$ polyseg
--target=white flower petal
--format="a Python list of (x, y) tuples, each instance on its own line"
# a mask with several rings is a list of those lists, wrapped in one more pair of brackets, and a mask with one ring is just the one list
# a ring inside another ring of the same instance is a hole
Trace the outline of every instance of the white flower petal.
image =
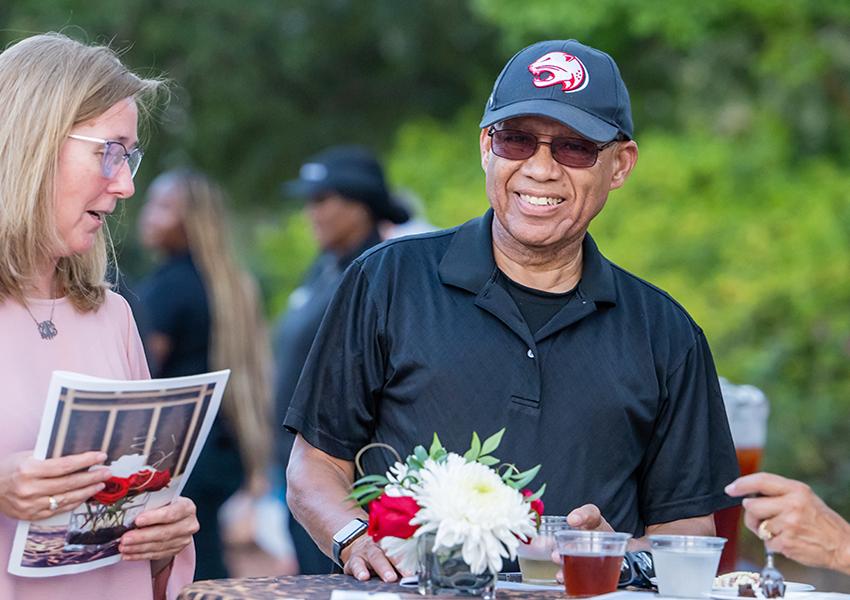
[(505, 484), (495, 471), (479, 463), (470, 463), (457, 454), (450, 453), (443, 464), (428, 460), (419, 474), (420, 483), (411, 488), (421, 509), (412, 523), (421, 524), (416, 536), (436, 530), (434, 549), (463, 545), (462, 556), (475, 574), (490, 569), (495, 572), (501, 569), (503, 557), (514, 557), (518, 542), (516, 535), (528, 536), (534, 529), (528, 506), (519, 492)]

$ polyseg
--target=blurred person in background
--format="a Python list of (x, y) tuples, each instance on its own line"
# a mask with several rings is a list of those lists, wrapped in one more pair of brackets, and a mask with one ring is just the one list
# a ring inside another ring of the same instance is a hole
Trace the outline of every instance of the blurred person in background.
[[(0, 53), (0, 333), (0, 378), (3, 382), (3, 419), (0, 428), (0, 557), (9, 557), (18, 519), (34, 521), (70, 511), (99, 491), (111, 474), (107, 468), (88, 470), (106, 461), (106, 453), (90, 452), (39, 461), (32, 456), (52, 371), (68, 370), (99, 377), (121, 379), (148, 379), (149, 374), (138, 330), (125, 299), (111, 291), (105, 277), (112, 247), (105, 221), (118, 202), (134, 195), (133, 178), (143, 155), (138, 143), (138, 117), (147, 113), (163, 82), (139, 77), (129, 71), (110, 48), (84, 45), (57, 33), (29, 37)], [(0, 598), (21, 600), (67, 598), (147, 600), (173, 597), (191, 581), (193, 566), (192, 534), (198, 529), (194, 504), (188, 498), (177, 498), (169, 505), (141, 513), (134, 522), (137, 528), (122, 535), (118, 547), (124, 561), (83, 573), (35, 579), (0, 573)]]
[(733, 497), (744, 497), (743, 502), (746, 526), (764, 540), (767, 548), (807, 566), (825, 568), (850, 575), (850, 524), (833, 510), (804, 483), (769, 473), (757, 473), (738, 478), (726, 487), (726, 492)]
[[(326, 308), (338, 286), (344, 271), (355, 258), (382, 240), (377, 226), (383, 222), (398, 224), (406, 222), (408, 218), (406, 211), (391, 200), (381, 165), (368, 149), (357, 146), (337, 146), (326, 150), (310, 159), (301, 167), (299, 178), (284, 185), (286, 195), (307, 199), (306, 212), (321, 252), (309, 269), (303, 283), (290, 296), (288, 305), (277, 326), (274, 337), (276, 372), (275, 397), (276, 423), (282, 423), (295, 387)], [(305, 530), (293, 519), (289, 519), (290, 530), (302, 574), (330, 573), (334, 565), (317, 547)], [(283, 430), (278, 437), (278, 461), (286, 469), (294, 436)]]
[(399, 237), (434, 231), (438, 229), (425, 217), (425, 207), (420, 197), (410, 190), (397, 190), (391, 196), (391, 201), (398, 206), (409, 215), (408, 221), (398, 224), (385, 219), (379, 223), (379, 230), (382, 240), (387, 240)]
[(270, 453), (270, 351), (256, 280), (239, 266), (230, 242), (229, 223), (225, 210), (226, 198), (222, 189), (205, 175), (191, 170), (175, 170), (159, 175), (151, 185), (138, 223), (142, 245), (158, 253), (163, 260), (157, 270), (140, 285), (139, 291), (148, 329), (144, 334), (152, 372), (157, 377), (185, 376), (220, 369), (232, 369), (220, 411), (184, 491), (197, 505), (201, 531), (195, 540), (197, 558), (196, 579), (224, 578), (228, 575), (223, 558), (218, 512), (223, 503), (245, 483), (255, 496), (263, 492)]

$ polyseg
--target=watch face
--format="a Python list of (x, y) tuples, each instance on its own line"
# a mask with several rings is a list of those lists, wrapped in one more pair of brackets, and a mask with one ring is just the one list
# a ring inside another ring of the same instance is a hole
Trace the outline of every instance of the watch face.
[(333, 540), (339, 543), (344, 543), (352, 537), (360, 532), (367, 527), (365, 523), (357, 518), (351, 521), (333, 536)]

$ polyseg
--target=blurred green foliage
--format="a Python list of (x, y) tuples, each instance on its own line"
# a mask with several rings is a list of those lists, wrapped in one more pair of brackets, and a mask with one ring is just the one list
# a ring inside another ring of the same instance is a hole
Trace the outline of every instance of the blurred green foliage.
[(186, 162), (211, 172), (231, 190), (244, 256), (262, 276), (272, 314), (278, 313), (316, 249), (298, 204), (280, 202), (278, 187), (310, 153), (333, 143), (355, 141), (372, 145), (385, 156), (392, 181), (422, 197), (430, 221), (448, 227), (482, 213), (487, 205), (478, 148), (478, 119), (489, 89), (503, 63), (519, 48), (540, 39), (573, 37), (610, 52), (617, 60), (632, 96), (640, 159), (630, 181), (610, 197), (608, 206), (590, 229), (608, 258), (672, 293), (707, 331), (721, 375), (764, 388), (773, 405), (764, 467), (808, 481), (846, 516), (850, 516), (850, 151), (850, 3), (843, 0), (715, 0), (711, 2), (531, 0), (383, 0), (191, 1), (18, 0), (0, 5), (1, 40), (7, 42), (32, 32), (79, 25), (90, 38), (131, 46), (125, 55), (130, 65), (166, 71), (176, 82), (174, 99), (153, 139), (138, 183), (140, 191), (158, 170)]

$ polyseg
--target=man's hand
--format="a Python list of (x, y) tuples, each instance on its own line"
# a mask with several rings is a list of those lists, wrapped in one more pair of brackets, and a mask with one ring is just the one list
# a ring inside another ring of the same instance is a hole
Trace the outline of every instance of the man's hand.
[(104, 482), (111, 476), (107, 468), (88, 470), (92, 466), (102, 464), (107, 458), (105, 453), (92, 451), (63, 457), (43, 460), (32, 458), (32, 452), (21, 452), (8, 455), (0, 459), (0, 512), (11, 518), (32, 521), (43, 519), (58, 513), (72, 510), (90, 497), (104, 488)]
[(585, 530), (606, 531), (614, 531), (608, 522), (604, 519), (599, 508), (593, 504), (586, 504), (571, 511), (567, 516), (567, 522), (572, 528)]
[(170, 559), (191, 543), (193, 534), (199, 530), (195, 504), (188, 498), (178, 497), (171, 504), (141, 513), (135, 520), (137, 528), (122, 535), (119, 544), (119, 550), (125, 560), (155, 560)]
[(850, 573), (850, 524), (831, 509), (804, 483), (768, 473), (758, 473), (739, 478), (726, 487), (726, 492), (732, 496), (760, 495), (743, 499), (746, 526), (757, 535), (764, 536), (767, 547), (807, 566), (824, 567)]
[(341, 554), (341, 558), (344, 564), (344, 573), (354, 576), (357, 580), (364, 581), (370, 579), (372, 573), (376, 574), (385, 582), (394, 582), (398, 580), (399, 571), (392, 561), (372, 539), (369, 535), (364, 534), (343, 550)]
[[(567, 522), (570, 527), (577, 529), (599, 531), (614, 531), (610, 524), (604, 519), (599, 508), (593, 504), (586, 504), (571, 511), (567, 516)], [(551, 560), (557, 564), (562, 565), (560, 554), (556, 547), (551, 556)], [(563, 573), (561, 568), (556, 572), (556, 579), (559, 583), (563, 583)]]

